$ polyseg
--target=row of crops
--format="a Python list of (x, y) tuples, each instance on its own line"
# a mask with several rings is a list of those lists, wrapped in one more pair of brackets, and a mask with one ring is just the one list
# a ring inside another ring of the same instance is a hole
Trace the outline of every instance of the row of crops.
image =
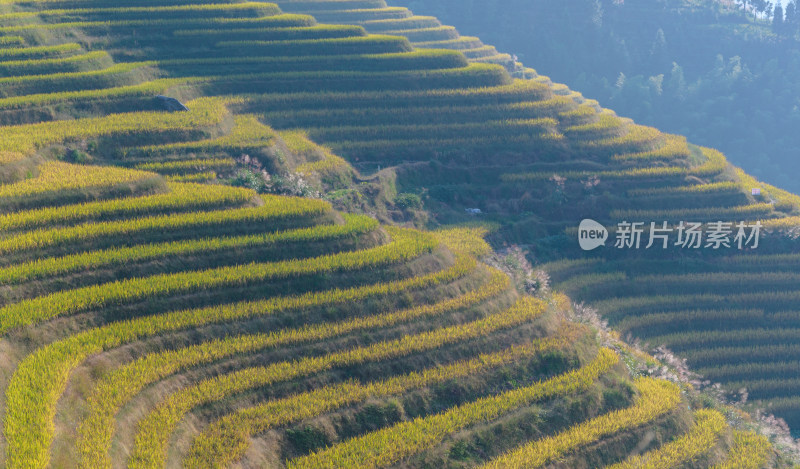
[[(430, 196), (441, 202), (486, 207), (487, 192), (508, 201), (497, 213), (550, 215), (537, 205), (562, 173), (566, 204), (570, 185), (598, 175), (605, 221), (623, 210), (689, 209), (775, 217), (793, 214), (792, 206), (772, 207), (744, 194), (741, 183), (724, 179), (731, 170), (722, 155), (625, 120), (439, 21), (375, 0), (180, 3), (175, 1), (7, 0), (0, 18), (1, 121), (0, 134), (0, 263), (3, 390), (3, 462), (6, 467), (230, 467), (238, 464), (267, 467), (428, 467), (448, 461), (472, 467), (537, 467), (572, 459), (602, 465), (669, 467), (679, 464), (761, 467), (776, 459), (770, 444), (744, 425), (729, 425), (719, 411), (706, 408), (674, 384), (652, 378), (631, 380), (626, 366), (631, 353), (598, 346), (590, 329), (564, 320), (572, 312), (568, 298), (520, 296), (507, 275), (475, 258), (488, 252), (482, 229), (464, 228), (431, 233), (383, 226), (369, 216), (337, 213), (326, 201), (264, 194), (223, 184), (249, 161), (277, 162), (304, 175), (412, 163), (397, 182), (400, 189), (432, 180)], [(180, 98), (189, 112), (166, 112), (153, 97), (160, 93)], [(619, 188), (649, 192), (647, 203), (620, 205)], [(692, 195), (740, 194), (734, 204)], [(556, 207), (553, 225), (562, 230), (570, 212)], [(640, 434), (658, 428), (658, 437), (641, 447)], [(619, 444), (614, 451), (597, 451), (610, 438)]]

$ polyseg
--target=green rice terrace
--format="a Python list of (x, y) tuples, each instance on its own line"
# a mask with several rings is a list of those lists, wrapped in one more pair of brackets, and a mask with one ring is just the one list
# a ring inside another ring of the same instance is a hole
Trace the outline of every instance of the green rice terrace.
[[(755, 180), (729, 164), (721, 153), (631, 122), (447, 25), (377, 0), (288, 0), (275, 3), (153, 0), (0, 0), (0, 460), (5, 468), (230, 467), (346, 468), (669, 467), (759, 468), (792, 466), (786, 441), (764, 430), (761, 414), (773, 414), (800, 429), (800, 254), (794, 237), (800, 222), (800, 198)], [(613, 228), (619, 220), (761, 221), (766, 232), (758, 250), (711, 253), (580, 251), (574, 239), (578, 223), (586, 216)], [(650, 353), (658, 347), (685, 359), (695, 378), (680, 378)], [(514, 244), (527, 248), (535, 273), (490, 247)], [(612, 329), (585, 318), (591, 304)]]

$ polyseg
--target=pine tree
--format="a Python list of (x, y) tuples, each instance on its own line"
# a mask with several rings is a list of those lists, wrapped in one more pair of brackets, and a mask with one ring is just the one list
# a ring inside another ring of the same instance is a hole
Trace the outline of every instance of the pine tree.
[(772, 26), (773, 30), (776, 34), (783, 35), (786, 30), (784, 22), (784, 12), (783, 8), (780, 3), (777, 3), (774, 8), (773, 19)]
[(798, 27), (798, 14), (797, 5), (795, 0), (792, 0), (787, 3), (785, 10), (785, 14), (784, 27), (788, 36), (792, 37), (796, 34)]

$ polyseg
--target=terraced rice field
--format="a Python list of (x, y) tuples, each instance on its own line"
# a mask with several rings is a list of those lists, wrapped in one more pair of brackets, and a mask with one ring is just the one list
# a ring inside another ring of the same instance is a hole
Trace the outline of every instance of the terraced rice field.
[[(189, 4), (171, 1), (5, 0), (0, 22), (0, 87), (0, 228), (3, 429), (2, 458), (6, 467), (221, 467), (239, 464), (283, 467), (426, 467), (456, 460), (472, 466), (510, 467), (592, 457), (595, 465), (667, 465), (697, 461), (727, 467), (771, 464), (776, 459), (769, 442), (745, 429), (729, 427), (715, 410), (700, 409), (674, 384), (652, 378), (631, 379), (625, 364), (631, 353), (598, 345), (591, 329), (568, 321), (571, 302), (560, 295), (533, 298), (519, 293), (506, 275), (478, 259), (489, 251), (477, 228), (429, 232), (383, 225), (369, 216), (339, 213), (324, 200), (268, 194), (226, 185), (252, 160), (305, 175), (370, 173), (378, 165), (398, 168), (398, 188), (428, 186), (431, 200), (462, 213), (465, 205), (524, 223), (541, 222), (520, 239), (560, 234), (588, 207), (604, 224), (623, 216), (759, 217), (777, 226), (793, 226), (800, 199), (761, 184), (777, 203), (749, 196), (754, 181), (736, 172), (719, 153), (628, 121), (448, 26), (378, 0), (315, 0)], [(790, 417), (800, 384), (790, 380), (749, 380), (748, 365), (779, 373), (795, 366), (789, 353), (797, 342), (791, 253), (771, 257), (723, 258), (685, 274), (655, 279), (634, 272), (635, 264), (566, 263), (548, 265), (555, 284), (581, 300), (593, 300), (624, 331), (674, 348), (703, 370), (703, 358), (741, 347), (740, 359), (708, 372), (734, 386), (747, 382), (753, 397)], [(702, 290), (738, 284), (737, 310), (703, 314), (705, 329), (697, 327), (697, 310), (719, 308), (720, 296)], [(661, 430), (641, 456), (629, 458), (644, 427)], [(154, 94), (178, 96), (190, 111), (166, 112)], [(767, 343), (756, 319), (768, 317), (785, 344)], [(712, 318), (741, 316), (740, 330), (731, 335)], [(682, 314), (695, 330), (693, 337), (667, 314)], [(597, 451), (610, 438), (619, 445), (615, 451)], [(90, 51), (76, 37), (100, 39)], [(785, 266), (785, 273), (764, 274), (765, 267)], [(681, 301), (667, 299), (671, 288), (681, 289)], [(688, 305), (675, 313), (663, 305)]]

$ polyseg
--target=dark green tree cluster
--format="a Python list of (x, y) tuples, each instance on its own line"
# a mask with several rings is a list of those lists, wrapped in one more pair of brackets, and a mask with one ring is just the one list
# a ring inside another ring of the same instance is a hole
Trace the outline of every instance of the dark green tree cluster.
[(623, 115), (668, 132), (685, 135), (694, 143), (720, 149), (735, 163), (759, 178), (796, 192), (800, 191), (800, 180), (792, 176), (800, 170), (800, 85), (800, 51), (797, 46), (800, 11), (796, 0), (777, 8), (776, 27), (781, 34), (773, 33), (770, 17), (775, 7), (755, 0), (748, 0), (747, 10), (722, 6), (716, 2), (690, 2), (686, 0), (559, 0), (390, 0), (391, 5), (411, 7), (418, 15), (435, 15), (447, 23), (455, 25), (463, 34), (479, 36), (502, 51), (516, 54), (525, 65), (563, 83)]

